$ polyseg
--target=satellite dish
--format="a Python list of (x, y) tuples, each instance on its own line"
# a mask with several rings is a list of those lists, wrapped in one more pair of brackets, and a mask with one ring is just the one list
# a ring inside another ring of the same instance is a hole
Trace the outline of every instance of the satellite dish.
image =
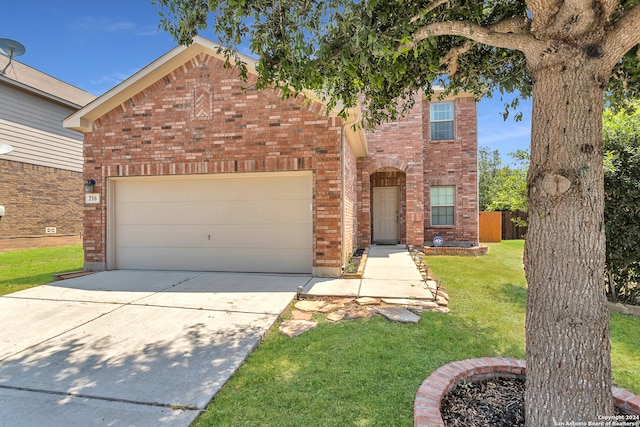
[(9, 61), (4, 68), (0, 71), (0, 75), (5, 75), (7, 70), (11, 63), (14, 56), (21, 56), (26, 52), (26, 48), (20, 43), (14, 40), (9, 39), (5, 38), (0, 38), (0, 54), (9, 57)]
[(14, 57), (23, 55), (26, 51), (26, 48), (20, 43), (14, 40), (9, 39), (5, 38), (0, 38), (0, 53), (10, 58), (10, 59)]
[(15, 150), (13, 149), (15, 148), (10, 145), (2, 143), (0, 143), (0, 155), (3, 154), (7, 154), (12, 151)]

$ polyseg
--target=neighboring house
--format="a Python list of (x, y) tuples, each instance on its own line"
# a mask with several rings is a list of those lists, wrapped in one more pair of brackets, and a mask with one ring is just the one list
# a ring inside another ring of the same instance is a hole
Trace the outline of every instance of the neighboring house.
[[(0, 220), (0, 238), (31, 237), (70, 235), (81, 235), (83, 228), (82, 216), (84, 203), (82, 171), (83, 165), (81, 135), (62, 126), (62, 120), (96, 98), (88, 93), (14, 60), (0, 79), (0, 142), (12, 146), (15, 150), (0, 156), (0, 206), (4, 206), (4, 215)], [(9, 59), (0, 55), (0, 68), (4, 68)]]
[(85, 207), (85, 269), (141, 269), (310, 273), (319, 276), (338, 276), (353, 250), (373, 243), (402, 243), (420, 245), (438, 235), (447, 241), (473, 245), (478, 243), (476, 103), (469, 95), (434, 102), (420, 101), (406, 118), (366, 132), (351, 125), (359, 116), (355, 109), (347, 122), (328, 112), (321, 102), (300, 98), (283, 100), (275, 90), (254, 90), (255, 73), (246, 84), (239, 79), (235, 70), (224, 67), (224, 59), (216, 52), (217, 44), (198, 37), (191, 46), (175, 48), (64, 121), (64, 126), (84, 133), (84, 179), (98, 182)]

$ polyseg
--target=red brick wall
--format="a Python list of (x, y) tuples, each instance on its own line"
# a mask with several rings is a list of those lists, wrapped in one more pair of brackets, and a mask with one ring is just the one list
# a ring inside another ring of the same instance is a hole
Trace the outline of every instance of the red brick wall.
[[(67, 170), (58, 169), (12, 161), (0, 160), (0, 175), (2, 182), (0, 186), (0, 205), (4, 206), (6, 211), (5, 216), (0, 219), (0, 238), (7, 237), (13, 237), (67, 235), (78, 235), (82, 233), (82, 208), (84, 201), (83, 185), (84, 181), (80, 173)], [(45, 227), (56, 227), (56, 234), (45, 234)]]
[(348, 257), (358, 248), (358, 215), (357, 208), (358, 208), (357, 193), (357, 165), (355, 156), (348, 141), (344, 141), (344, 213), (343, 217), (344, 225), (344, 234), (345, 236), (343, 248), (343, 266), (348, 261)]
[[(400, 237), (401, 243), (420, 245), (438, 235), (451, 242), (478, 242), (477, 181), (477, 133), (476, 104), (472, 97), (455, 98), (454, 106), (455, 118), (455, 140), (430, 142), (429, 100), (418, 102), (411, 112), (401, 120), (383, 125), (367, 135), (369, 146), (369, 157), (358, 160), (359, 224), (359, 241), (369, 244), (372, 239), (372, 187), (400, 185), (402, 203), (401, 210)], [(456, 212), (455, 225), (450, 227), (431, 227), (430, 188), (435, 185), (452, 185), (456, 187)]]
[[(477, 120), (476, 103), (472, 97), (461, 97), (454, 100), (454, 108), (455, 115), (454, 124), (454, 140), (448, 141), (430, 141), (429, 101), (424, 101), (424, 157), (425, 161), (424, 178), (425, 220), (424, 235), (426, 244), (430, 244), (435, 236), (441, 236), (447, 242), (467, 242), (478, 243), (478, 235), (477, 146)], [(430, 190), (431, 186), (454, 186), (456, 194), (455, 209), (455, 226), (431, 226), (430, 197)]]
[(95, 268), (106, 267), (106, 178), (116, 176), (263, 172), (297, 170), (312, 170), (314, 178), (314, 270), (322, 273), (340, 271), (342, 238), (340, 226), (342, 185), (340, 177), (340, 119), (323, 116), (322, 105), (298, 100), (283, 100), (273, 91), (257, 91), (239, 79), (233, 70), (223, 69), (221, 60), (201, 54), (139, 93), (96, 121), (92, 132), (85, 134), (85, 175), (99, 180), (96, 190), (101, 193), (101, 204), (85, 206), (85, 263)]
[[(416, 106), (403, 118), (395, 122), (383, 124), (374, 130), (366, 133), (370, 155), (366, 158), (358, 160), (358, 181), (360, 206), (359, 227), (359, 240), (368, 244), (376, 237), (372, 235), (372, 187), (378, 185), (385, 186), (389, 184), (379, 180), (372, 180), (371, 177), (382, 169), (389, 172), (404, 175), (404, 185), (401, 189), (401, 199), (404, 203), (402, 212), (400, 241), (407, 244), (422, 245), (424, 228), (423, 220), (424, 210), (423, 167), (422, 151), (423, 127), (422, 105), (418, 102)], [(386, 177), (378, 175), (382, 180)]]

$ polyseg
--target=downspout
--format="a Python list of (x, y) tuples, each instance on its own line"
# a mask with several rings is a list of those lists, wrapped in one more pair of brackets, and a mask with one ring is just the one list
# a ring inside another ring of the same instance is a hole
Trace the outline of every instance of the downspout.
[(345, 171), (346, 166), (345, 157), (345, 129), (347, 126), (354, 125), (361, 120), (359, 107), (356, 110), (355, 118), (351, 121), (347, 120), (341, 127), (340, 144), (340, 151), (341, 185), (342, 195), (340, 203), (341, 203), (341, 249), (341, 264), (342, 262), (341, 270), (343, 274), (344, 272), (347, 259), (347, 256), (345, 248), (346, 236), (346, 224), (345, 217), (346, 219), (345, 188), (346, 184)]

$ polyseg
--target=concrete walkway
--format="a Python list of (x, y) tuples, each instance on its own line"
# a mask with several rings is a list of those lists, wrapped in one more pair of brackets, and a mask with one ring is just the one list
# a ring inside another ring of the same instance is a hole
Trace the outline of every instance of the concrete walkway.
[(404, 245), (371, 245), (362, 279), (338, 279), (314, 278), (305, 286), (304, 295), (309, 296), (334, 296), (357, 297), (406, 298), (427, 299), (433, 299), (433, 295), (426, 286), (419, 271), (412, 259), (410, 254)]

